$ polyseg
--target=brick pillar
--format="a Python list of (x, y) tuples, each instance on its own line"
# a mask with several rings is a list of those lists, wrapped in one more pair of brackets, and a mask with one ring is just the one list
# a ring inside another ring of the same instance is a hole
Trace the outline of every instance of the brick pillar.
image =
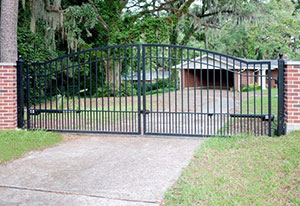
[(285, 105), (285, 117), (286, 129), (287, 133), (294, 130), (300, 130), (300, 61), (286, 61), (285, 64), (285, 91), (284, 95)]
[(14, 64), (8, 63), (0, 63), (0, 130), (5, 129), (15, 129), (17, 126), (17, 86), (16, 81), (17, 77), (16, 68)]

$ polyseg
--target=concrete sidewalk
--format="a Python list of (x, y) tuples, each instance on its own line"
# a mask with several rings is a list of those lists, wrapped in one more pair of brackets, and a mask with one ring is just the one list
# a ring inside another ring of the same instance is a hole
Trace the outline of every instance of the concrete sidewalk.
[(17, 205), (31, 206), (40, 205), (61, 205), (79, 206), (88, 205), (116, 205), (120, 206), (127, 205), (159, 205), (165, 192), (177, 179), (181, 173), (183, 167), (187, 166), (195, 151), (204, 140), (198, 139), (173, 139), (155, 138), (140, 136), (85, 135), (81, 135), (80, 138), (43, 151), (32, 152), (26, 155), (22, 158), (0, 166), (0, 205), (6, 206)]

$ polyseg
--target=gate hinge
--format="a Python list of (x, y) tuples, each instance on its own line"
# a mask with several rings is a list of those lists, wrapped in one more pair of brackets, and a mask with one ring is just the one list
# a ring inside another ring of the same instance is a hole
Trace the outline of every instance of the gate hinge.
[(148, 110), (142, 110), (141, 109), (140, 114), (144, 114), (145, 115), (150, 113), (150, 111)]

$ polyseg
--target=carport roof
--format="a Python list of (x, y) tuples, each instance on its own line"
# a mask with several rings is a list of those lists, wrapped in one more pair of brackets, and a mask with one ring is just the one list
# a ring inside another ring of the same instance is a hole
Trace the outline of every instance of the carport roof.
[[(185, 61), (172, 67), (175, 68), (180, 68), (185, 69), (183, 68), (195, 69), (193, 68), (198, 69), (202, 68), (207, 65), (207, 60), (203, 61), (207, 56), (210, 61), (208, 63), (209, 68), (211, 66), (212, 68), (213, 64), (212, 65), (211, 61), (215, 60), (215, 65), (217, 68), (220, 64), (220, 60), (222, 64), (227, 64), (227, 62), (229, 67), (233, 67), (233, 65), (235, 65), (234, 67), (240, 68), (241, 66), (244, 70), (246, 68), (248, 63), (248, 69), (253, 69), (253, 65), (256, 64), (261, 64), (263, 68), (267, 68), (267, 62), (271, 62), (271, 69), (275, 69), (278, 68), (278, 60), (258, 60), (239, 58), (232, 58), (224, 56), (218, 55), (214, 55), (214, 56), (209, 54), (209, 55), (203, 55), (194, 59), (190, 59), (189, 61)], [(257, 69), (260, 66), (256, 66)]]

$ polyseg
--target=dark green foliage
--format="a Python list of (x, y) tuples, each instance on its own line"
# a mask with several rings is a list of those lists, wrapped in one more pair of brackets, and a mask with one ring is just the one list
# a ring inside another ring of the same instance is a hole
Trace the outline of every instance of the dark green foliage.
[(120, 89), (121, 91), (121, 96), (136, 96), (138, 94), (138, 90), (133, 86), (134, 85), (130, 83), (132, 82), (122, 82), (121, 85)]
[(18, 28), (18, 51), (19, 55), (23, 55), (23, 59), (29, 62), (41, 62), (55, 58), (57, 55), (56, 51), (54, 51), (48, 48), (48, 45), (45, 44), (44, 37), (40, 34), (35, 34), (28, 30), (20, 28)]
[[(204, 1), (200, 4), (196, 4), (191, 7), (188, 15), (184, 15), (178, 19), (174, 18), (174, 13), (187, 1), (177, 1), (165, 7), (170, 9), (163, 9), (158, 12), (151, 12), (152, 7), (157, 1), (125, 1), (93, 0), (94, 4), (87, 0), (82, 1), (76, 0), (67, 1), (63, 0), (60, 7), (64, 13), (64, 21), (62, 26), (55, 31), (55, 47), (51, 46), (45, 31), (52, 29), (47, 22), (40, 20), (36, 23), (36, 33), (31, 33), (29, 28), (31, 13), (30, 2), (25, 0), (25, 10), (21, 5), (19, 11), (19, 24), (18, 31), (19, 53), (24, 55), (24, 59), (28, 61), (41, 61), (55, 57), (65, 53), (108, 45), (135, 43), (162, 43), (181, 44), (210, 49), (245, 58), (260, 59), (277, 59), (279, 51), (294, 59), (300, 59), (299, 42), (299, 1), (294, 0), (250, 1), (241, 0), (235, 1)], [(99, 19), (100, 15), (107, 26), (107, 29)]]
[[(138, 93), (138, 84), (137, 82), (131, 83), (131, 81), (123, 81), (121, 84), (120, 88), (113, 87), (112, 85), (108, 86), (107, 84), (102, 88), (103, 87), (98, 87), (97, 92), (98, 93), (93, 96), (104, 97), (111, 96), (136, 96)], [(171, 91), (175, 91), (175, 82), (169, 82), (169, 79), (160, 79), (157, 81), (152, 83), (148, 81), (145, 85), (145, 87), (146, 95), (159, 93)], [(143, 84), (140, 84), (141, 93), (143, 94)]]
[(68, 53), (75, 51), (80, 50), (85, 50), (94, 47), (94, 41), (93, 34), (96, 35), (94, 31), (97, 23), (97, 15), (94, 11), (91, 5), (87, 3), (82, 3), (84, 4), (69, 6), (68, 11), (65, 16), (64, 24), (63, 28), (65, 31), (65, 39), (68, 43)]
[(210, 29), (208, 33), (209, 49), (240, 57), (251, 59), (277, 59), (280, 52), (286, 55), (291, 59), (298, 60), (300, 59), (300, 13), (294, 13), (295, 6), (288, 0), (278, 1), (272, 0), (268, 2), (251, 2), (246, 6), (241, 9), (242, 18), (235, 19), (233, 18), (225, 24), (225, 26), (219, 30), (214, 29)]
[(97, 92), (98, 93), (93, 96), (103, 97), (106, 97), (111, 96), (109, 97), (117, 96), (115, 97), (122, 96), (135, 96), (139, 93), (137, 92), (138, 90), (131, 84), (132, 83), (128, 81), (125, 83), (126, 82), (122, 82), (120, 87), (118, 88), (117, 88), (112, 85), (107, 85), (106, 83), (104, 87), (98, 87)]
[[(18, 24), (18, 52), (23, 55), (23, 59), (28, 62), (42, 62), (74, 51), (110, 45), (138, 43), (151, 43), (182, 44), (199, 48), (204, 48), (240, 57), (252, 59), (277, 59), (279, 51), (295, 60), (300, 59), (300, 22), (299, 1), (282, 0), (258, 1), (235, 0), (231, 1), (200, 1), (201, 3), (192, 6), (187, 13), (178, 19), (174, 17), (175, 12), (187, 1), (175, 1), (159, 11), (151, 12), (154, 4), (159, 4), (159, 1), (127, 1), (93, 0), (94, 5), (87, 0), (62, 0), (61, 9), (64, 15), (64, 22), (54, 31), (54, 43), (48, 39), (47, 32), (52, 29), (48, 22), (40, 19), (36, 23), (35, 33), (30, 31), (31, 13), (30, 1), (25, 1), (25, 9), (20, 5)], [(102, 95), (102, 83), (103, 85), (103, 96), (114, 96), (137, 95), (137, 83), (126, 82), (122, 82), (120, 88), (111, 87), (113, 77), (107, 77), (104, 70), (103, 74), (99, 71), (98, 80), (92, 75), (91, 84), (92, 89), (87, 91), (87, 95)], [(89, 64), (83, 55), (75, 59), (68, 59), (69, 65), (81, 63), (80, 71), (75, 71), (75, 83), (80, 78), (79, 90), (86, 86), (82, 80), (95, 72), (96, 63)], [(160, 79), (156, 82), (145, 84), (145, 94), (171, 90), (175, 90), (175, 73), (171, 73), (171, 81)], [(60, 71), (58, 77), (54, 75), (48, 79), (37, 79), (36, 84), (41, 87), (42, 99), (50, 93), (49, 88), (50, 81), (54, 85), (56, 80), (66, 86), (66, 77), (72, 78), (69, 71), (64, 71), (61, 79)], [(129, 65), (132, 71), (137, 72), (137, 62), (134, 58), (133, 61), (128, 60), (122, 61), (121, 74), (128, 73)], [(146, 71), (157, 67), (162, 67), (162, 59), (152, 58), (152, 65), (146, 63)], [(137, 57), (137, 51), (121, 50), (120, 57)], [(63, 86), (59, 95), (72, 95), (73, 91)], [(51, 73), (48, 63), (41, 70), (47, 73)], [(98, 68), (105, 63), (99, 60), (101, 57), (99, 52), (97, 57), (99, 62)], [(32, 73), (40, 69), (37, 67), (31, 67)], [(109, 54), (104, 51), (103, 58), (109, 58)], [(248, 92), (255, 87), (251, 87), (242, 89)], [(180, 63), (172, 60), (171, 66)], [(175, 53), (171, 51), (170, 56), (175, 57)], [(186, 58), (187, 54), (183, 52), (183, 58)], [(57, 67), (66, 67), (65, 63)], [(101, 23), (99, 16), (106, 24)], [(90, 58), (95, 60), (95, 54)], [(181, 54), (178, 49), (176, 55)], [(78, 94), (78, 88), (75, 95), (84, 95)], [(157, 53), (153, 49), (152, 54)], [(112, 66), (108, 64), (110, 71)], [(135, 8), (132, 3), (136, 3)], [(103, 80), (99, 77), (103, 75)]]
[(167, 88), (163, 89), (158, 89), (151, 91), (153, 92), (150, 91), (146, 92), (146, 95), (151, 95), (152, 93), (152, 95), (156, 94), (167, 93), (170, 91), (171, 92), (177, 90), (174, 88)]
[[(168, 92), (170, 88), (170, 91), (174, 91), (175, 89), (175, 83), (174, 81), (170, 81), (168, 77), (167, 79), (159, 79), (155, 82), (146, 82), (145, 85), (145, 90), (146, 94), (150, 94), (152, 90), (153, 95), (154, 94), (157, 93), (161, 93), (164, 89), (164, 92)], [(144, 91), (143, 86), (143, 84), (141, 84), (141, 92), (143, 92)], [(137, 83), (136, 82), (134, 86), (137, 90), (138, 86)]]

